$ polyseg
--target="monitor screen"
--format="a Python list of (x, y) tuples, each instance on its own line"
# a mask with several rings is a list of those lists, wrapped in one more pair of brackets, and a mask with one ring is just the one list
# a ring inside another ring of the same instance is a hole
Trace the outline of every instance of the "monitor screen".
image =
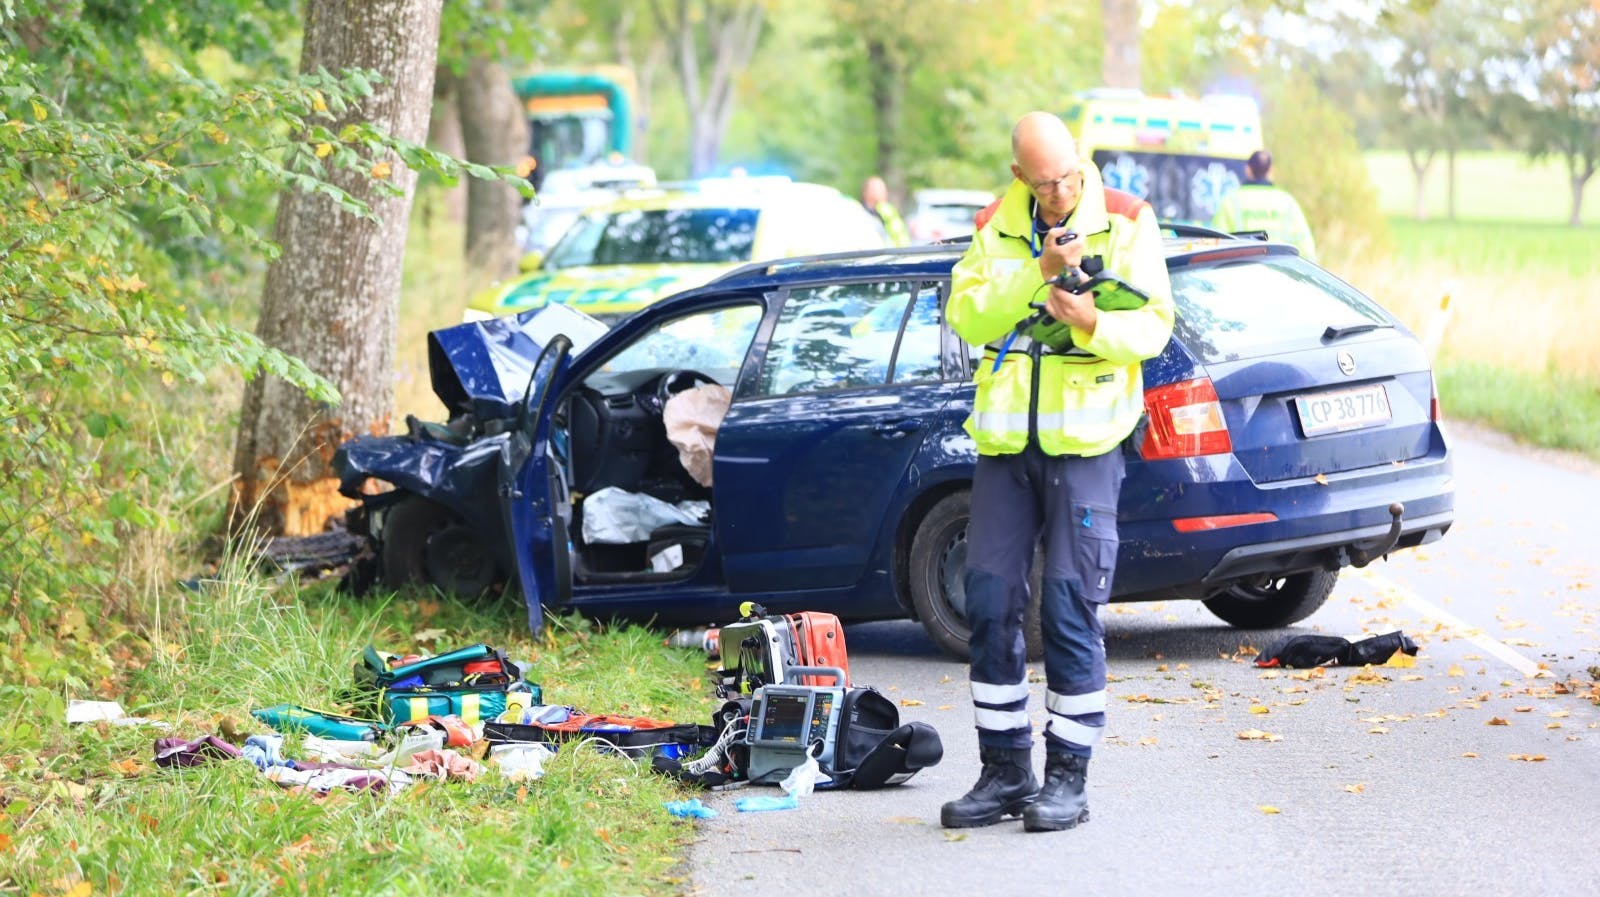
[(810, 700), (810, 695), (789, 695), (767, 693), (764, 699), (764, 709), (762, 715), (760, 741), (782, 741), (800, 743), (804, 739)]

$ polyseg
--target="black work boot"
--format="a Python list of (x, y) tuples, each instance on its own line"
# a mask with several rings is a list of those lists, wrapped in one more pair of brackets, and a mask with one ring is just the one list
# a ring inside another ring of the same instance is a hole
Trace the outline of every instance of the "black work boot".
[(1047, 753), (1044, 785), (1034, 802), (1029, 805), (1023, 813), (1025, 831), (1055, 831), (1069, 829), (1089, 820), (1089, 816), (1085, 788), (1088, 758), (1061, 752), (1051, 751)]
[(1039, 786), (1032, 770), (1030, 749), (1011, 749), (980, 746), (982, 769), (976, 784), (960, 799), (945, 803), (941, 810), (941, 824), (947, 828), (981, 827), (998, 823), (1003, 817), (1020, 815), (1034, 798)]

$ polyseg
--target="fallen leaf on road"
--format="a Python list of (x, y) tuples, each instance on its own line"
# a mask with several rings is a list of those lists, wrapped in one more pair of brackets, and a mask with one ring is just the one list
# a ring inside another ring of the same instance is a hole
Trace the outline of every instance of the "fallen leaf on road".
[(1265, 714), (1270, 713), (1270, 708), (1263, 705), (1251, 705), (1249, 708), (1249, 713), (1254, 714)]
[(1509, 722), (1505, 719), (1500, 717), (1492, 717), (1487, 721), (1486, 725), (1495, 726), (1508, 726)]
[(1556, 710), (1558, 711), (1553, 711), (1548, 714), (1551, 718), (1566, 718), (1570, 716), (1570, 711), (1566, 710)]
[(1508, 759), (1524, 762), (1543, 762), (1547, 760), (1547, 756), (1540, 754), (1513, 754), (1508, 756)]
[(952, 679), (949, 675), (946, 675), (941, 678), (940, 683), (945, 684), (951, 683)]
[(1397, 652), (1386, 661), (1383, 666), (1394, 668), (1414, 668), (1416, 665), (1416, 659), (1414, 655), (1407, 654), (1403, 652)]
[(1421, 675), (1406, 675), (1401, 677), (1400, 681), (1406, 682), (1413, 681), (1421, 681), (1425, 679), (1425, 677)]
[(1533, 710), (1533, 706), (1519, 706), (1513, 708), (1514, 712), (1521, 713), (1527, 713)]
[(938, 705), (937, 709), (941, 711), (946, 711), (954, 709), (954, 705)]
[(1562, 728), (1562, 724), (1559, 722), (1548, 722), (1545, 727), (1547, 729), (1558, 729)]
[(1356, 794), (1360, 794), (1364, 792), (1364, 784), (1360, 783), (1343, 785), (1343, 790), (1349, 793)]
[(1538, 643), (1519, 637), (1517, 638), (1509, 638), (1502, 640), (1506, 645), (1526, 647), (1537, 647)]
[(1291, 678), (1302, 681), (1307, 681), (1314, 678), (1324, 678), (1327, 674), (1325, 668), (1318, 667), (1307, 669), (1291, 673)]
[(1466, 674), (1463, 668), (1456, 664), (1452, 664), (1447, 670), (1447, 675), (1451, 677), (1462, 677)]
[(1260, 740), (1272, 742), (1282, 741), (1282, 736), (1270, 733), (1257, 729), (1249, 729), (1237, 733), (1238, 740)]
[(1464, 758), (1474, 759), (1478, 758), (1478, 754), (1474, 752), (1465, 752), (1460, 755)]
[(1146, 746), (1152, 746), (1158, 744), (1158, 739), (1155, 737), (1147, 737), (1139, 740), (1138, 744)]
[(1376, 671), (1371, 665), (1367, 665), (1361, 670), (1350, 675), (1346, 681), (1351, 684), (1381, 684), (1390, 681), (1387, 677)]
[(1387, 727), (1377, 726), (1369, 729), (1369, 734), (1373, 734), (1382, 735), (1386, 734), (1390, 731)]
[(946, 831), (943, 833), (944, 839), (948, 842), (957, 842), (966, 840), (967, 834), (963, 832), (958, 832)]
[(1276, 815), (1282, 813), (1277, 807), (1270, 805), (1259, 805), (1257, 809), (1262, 813), (1268, 815)]
[(1280, 672), (1277, 670), (1266, 670), (1257, 675), (1259, 679), (1274, 679), (1280, 677)]
[(1156, 666), (1154, 671), (1161, 672), (1168, 672), (1168, 665), (1164, 663)]
[(899, 701), (901, 707), (910, 707), (923, 706), (924, 702), (920, 700), (908, 698), (904, 698)]

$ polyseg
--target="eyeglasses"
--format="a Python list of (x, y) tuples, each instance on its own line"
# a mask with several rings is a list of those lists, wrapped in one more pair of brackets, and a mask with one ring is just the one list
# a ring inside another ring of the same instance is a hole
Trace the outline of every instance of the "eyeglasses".
[(1028, 183), (1029, 188), (1035, 193), (1053, 193), (1081, 189), (1083, 172), (1079, 170), (1073, 170), (1058, 178)]

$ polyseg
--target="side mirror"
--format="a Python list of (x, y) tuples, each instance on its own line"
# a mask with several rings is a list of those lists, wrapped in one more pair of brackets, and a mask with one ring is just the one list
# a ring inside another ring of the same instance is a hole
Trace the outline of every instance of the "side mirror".
[(531, 273), (538, 270), (541, 266), (544, 260), (544, 253), (536, 250), (524, 254), (519, 261), (518, 268), (521, 273)]

